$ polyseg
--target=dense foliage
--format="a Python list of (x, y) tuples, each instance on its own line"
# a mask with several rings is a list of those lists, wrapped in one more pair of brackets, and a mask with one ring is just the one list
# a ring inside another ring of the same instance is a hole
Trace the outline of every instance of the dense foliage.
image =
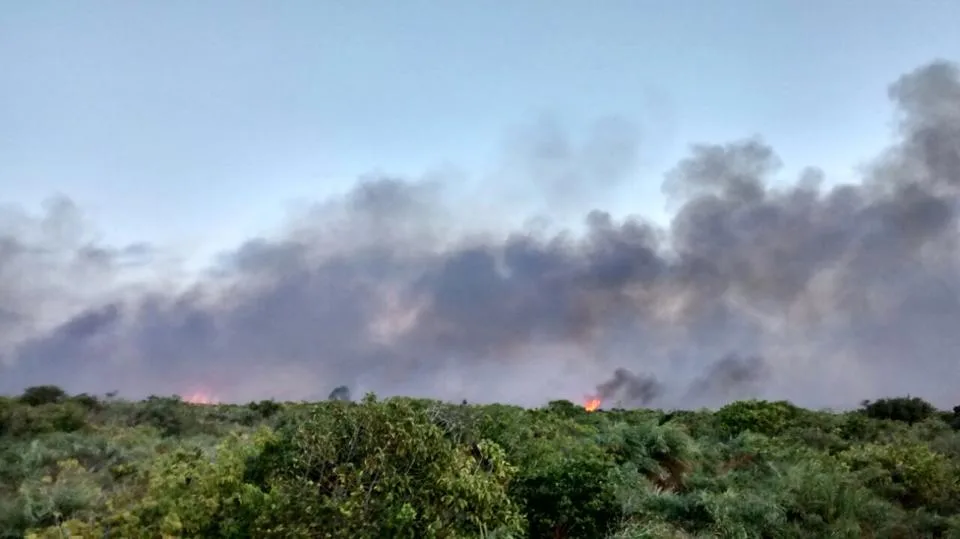
[(813, 412), (784, 402), (740, 401), (714, 411), (609, 410), (590, 413), (564, 400), (534, 410), (502, 405), (456, 405), (400, 397), (379, 402), (372, 395), (357, 403), (337, 397), (322, 403), (280, 403), (266, 401), (244, 405), (192, 405), (175, 398), (153, 397), (141, 402), (67, 394), (54, 386), (31, 388), (18, 398), (0, 398), (0, 537), (229, 538), (463, 538), (878, 537), (960, 537), (960, 407), (945, 413), (917, 398), (884, 399), (847, 413)]

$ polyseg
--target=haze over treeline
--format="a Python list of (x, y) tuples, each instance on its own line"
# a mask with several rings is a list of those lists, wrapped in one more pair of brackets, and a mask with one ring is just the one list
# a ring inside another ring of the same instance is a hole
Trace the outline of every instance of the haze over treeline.
[[(504, 231), (488, 211), (511, 200), (448, 201), (442, 174), (416, 179), (377, 176), (363, 177), (345, 197), (318, 202), (273, 236), (253, 238), (227, 253), (189, 286), (177, 286), (165, 263), (167, 255), (149, 245), (109, 246), (92, 241), (80, 210), (66, 197), (52, 200), (43, 216), (4, 208), (0, 217), (0, 391), (13, 392), (30, 385), (53, 383), (75, 392), (119, 391), (127, 396), (180, 393), (206, 388), (224, 400), (324, 398), (340, 384), (352, 391), (533, 404), (600, 391), (608, 402), (690, 407), (752, 396), (792, 400), (804, 406), (846, 406), (865, 398), (910, 393), (946, 407), (960, 403), (960, 237), (957, 214), (960, 191), (960, 73), (956, 64), (939, 60), (902, 76), (888, 87), (897, 126), (894, 138), (864, 167), (859, 184), (828, 185), (814, 163), (796, 179), (779, 176), (780, 160), (761, 137), (698, 145), (666, 175), (662, 186), (675, 212), (666, 228), (638, 216), (618, 217), (597, 208), (583, 217), (584, 230), (564, 231), (533, 218), (529, 226)], [(582, 197), (627, 179), (642, 140), (624, 121), (605, 121), (580, 145), (560, 131), (533, 132), (512, 162), (546, 200), (560, 208), (568, 196)]]

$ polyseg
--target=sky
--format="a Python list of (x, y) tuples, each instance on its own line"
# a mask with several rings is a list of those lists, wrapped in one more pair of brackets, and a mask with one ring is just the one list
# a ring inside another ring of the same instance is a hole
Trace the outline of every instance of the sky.
[(71, 391), (211, 395), (224, 400), (324, 398), (333, 388), (536, 405), (552, 398), (595, 396), (629, 405), (696, 406), (748, 396), (788, 398), (810, 406), (850, 406), (864, 398), (911, 393), (948, 407), (960, 402), (960, 169), (960, 4), (950, 1), (603, 1), (443, 2), (41, 1), (0, 3), (0, 392), (16, 392), (31, 384), (58, 383)]
[(149, 240), (202, 257), (277, 226), (297, 203), (346, 190), (358, 176), (373, 172), (418, 175), (453, 166), (463, 173), (462, 183), (524, 181), (496, 173), (512, 133), (551, 117), (577, 138), (596, 120), (616, 115), (638, 128), (639, 156), (628, 180), (612, 198), (611, 210), (667, 218), (660, 186), (662, 175), (693, 143), (719, 141), (758, 134), (777, 148), (789, 174), (813, 163), (827, 171), (830, 179), (843, 179), (887, 138), (890, 128), (884, 84), (923, 61), (960, 56), (959, 4), (948, 1), (810, 1), (734, 0), (730, 2), (612, 0), (601, 4), (567, 0), (508, 2), (289, 1), (268, 4), (256, 1), (41, 1), (4, 3), (0, 12), (0, 201), (35, 209), (49, 196), (62, 192), (77, 202), (107, 239), (121, 243)]

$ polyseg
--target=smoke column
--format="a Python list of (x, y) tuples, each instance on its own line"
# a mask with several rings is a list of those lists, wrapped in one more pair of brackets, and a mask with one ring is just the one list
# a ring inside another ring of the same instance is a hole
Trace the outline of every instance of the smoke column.
[[(208, 384), (225, 400), (325, 398), (338, 385), (354, 391), (535, 404), (554, 398), (574, 398), (608, 380), (639, 403), (673, 406), (710, 404), (747, 396), (788, 399), (805, 406), (853, 406), (861, 399), (910, 393), (946, 407), (960, 404), (960, 253), (957, 212), (960, 189), (960, 77), (954, 64), (936, 61), (903, 76), (888, 89), (899, 131), (854, 184), (824, 187), (823, 175), (812, 167), (798, 178), (780, 178), (777, 153), (758, 138), (697, 146), (665, 176), (664, 191), (678, 209), (665, 228), (635, 216), (621, 219), (599, 209), (585, 215), (583, 233), (528, 226), (502, 231), (482, 220), (488, 200), (472, 209), (445, 203), (443, 179), (364, 178), (344, 197), (319, 203), (276, 235), (247, 240), (188, 286), (172, 287), (158, 269), (163, 256), (146, 245), (109, 247), (90, 241), (80, 212), (66, 199), (55, 200), (41, 217), (3, 209), (0, 219), (0, 391), (15, 392), (30, 384), (55, 383), (70, 391), (172, 394), (194, 384)], [(536, 142), (523, 174), (533, 174), (551, 204), (566, 191), (581, 196), (601, 176), (603, 188), (621, 180), (635, 158), (636, 134), (619, 122), (607, 122), (580, 148), (556, 132)]]

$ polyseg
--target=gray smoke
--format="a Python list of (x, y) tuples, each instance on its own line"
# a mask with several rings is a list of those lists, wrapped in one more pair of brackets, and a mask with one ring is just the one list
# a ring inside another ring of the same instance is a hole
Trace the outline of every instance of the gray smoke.
[(329, 395), (327, 400), (351, 401), (351, 392), (347, 386), (337, 386)]
[[(120, 387), (128, 396), (178, 392), (201, 384), (225, 399), (320, 398), (342, 383), (357, 391), (536, 404), (555, 398), (575, 398), (620, 367), (617, 390), (644, 402), (683, 406), (687, 400), (717, 402), (745, 395), (790, 399), (805, 406), (853, 406), (862, 399), (909, 393), (952, 407), (960, 381), (960, 250), (957, 215), (960, 192), (960, 79), (956, 65), (938, 61), (901, 77), (888, 92), (898, 113), (898, 135), (854, 184), (825, 187), (823, 174), (811, 168), (793, 182), (773, 182), (781, 165), (775, 151), (757, 137), (720, 145), (699, 145), (667, 175), (663, 189), (679, 210), (665, 229), (636, 216), (620, 219), (597, 209), (586, 215), (583, 233), (530, 227), (505, 232), (489, 227), (491, 202), (463, 208), (445, 203), (442, 179), (364, 178), (348, 196), (319, 204), (277, 236), (249, 239), (188, 288), (180, 290), (153, 276), (128, 284), (122, 277), (151, 268), (157, 254), (140, 247), (109, 249), (81, 236), (76, 209), (63, 199), (39, 220), (4, 211), (0, 222), (0, 391), (17, 391), (30, 384), (57, 383), (72, 391), (98, 392)], [(548, 200), (559, 192), (585, 193), (598, 176), (609, 175), (618, 182), (636, 155), (626, 144), (632, 133), (616, 123), (610, 136), (592, 136), (581, 150), (561, 136), (536, 145), (528, 174), (547, 174)]]
[(747, 397), (761, 389), (760, 384), (765, 381), (769, 373), (767, 364), (761, 357), (755, 356), (741, 357), (733, 352), (708, 366), (704, 374), (691, 385), (683, 402), (690, 404), (701, 403), (705, 404), (719, 400), (726, 400), (737, 397)]
[(621, 405), (646, 405), (658, 398), (664, 389), (661, 385), (653, 376), (637, 375), (626, 369), (618, 368), (611, 379), (597, 386), (597, 396), (603, 401), (614, 401)]

